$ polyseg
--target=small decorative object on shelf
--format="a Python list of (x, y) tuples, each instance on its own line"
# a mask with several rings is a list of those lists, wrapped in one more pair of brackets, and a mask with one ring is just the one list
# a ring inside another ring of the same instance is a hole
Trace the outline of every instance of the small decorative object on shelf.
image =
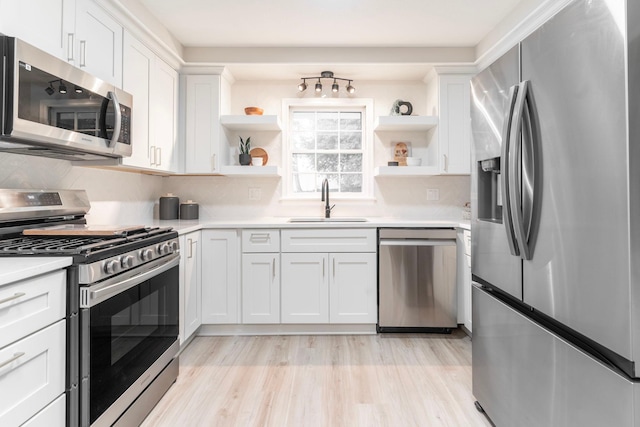
[(240, 148), (239, 161), (240, 165), (250, 165), (251, 161), (251, 157), (250, 153), (251, 145), (250, 141), (251, 137), (248, 137), (245, 142), (242, 137), (239, 137), (240, 141), (239, 150)]
[(244, 110), (246, 115), (262, 115), (263, 113), (263, 109), (258, 107), (246, 107)]
[(398, 166), (407, 166), (407, 162), (406, 160), (409, 155), (409, 147), (407, 143), (402, 142), (398, 142), (394, 148), (394, 161), (398, 162)]
[(393, 116), (406, 115), (411, 115), (413, 110), (411, 102), (406, 102), (399, 99), (394, 102), (389, 115)]

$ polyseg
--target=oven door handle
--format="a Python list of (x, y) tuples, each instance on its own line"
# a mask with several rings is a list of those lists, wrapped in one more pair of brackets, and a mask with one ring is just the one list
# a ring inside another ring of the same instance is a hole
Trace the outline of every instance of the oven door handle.
[(106, 281), (89, 287), (82, 287), (80, 290), (80, 308), (90, 308), (143, 282), (180, 264), (180, 253), (175, 253), (167, 257), (158, 259), (143, 265), (120, 276), (117, 276)]

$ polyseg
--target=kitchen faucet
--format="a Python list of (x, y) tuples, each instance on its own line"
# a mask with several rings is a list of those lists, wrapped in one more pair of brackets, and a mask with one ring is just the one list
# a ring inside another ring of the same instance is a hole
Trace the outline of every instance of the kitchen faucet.
[[(331, 211), (335, 205), (331, 206), (330, 207), (329, 200), (329, 183), (327, 178), (326, 177), (323, 181), (322, 186), (322, 192), (321, 201), (326, 201), (325, 208), (325, 218), (330, 218)], [(325, 195), (326, 192), (326, 197)]]

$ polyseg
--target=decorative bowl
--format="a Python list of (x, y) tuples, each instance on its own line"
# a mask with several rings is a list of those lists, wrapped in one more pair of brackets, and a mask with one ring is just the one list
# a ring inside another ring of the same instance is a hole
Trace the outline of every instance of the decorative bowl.
[(262, 115), (264, 110), (258, 107), (246, 107), (244, 110), (246, 115)]
[(407, 166), (420, 166), (421, 164), (422, 158), (408, 157), (406, 158)]

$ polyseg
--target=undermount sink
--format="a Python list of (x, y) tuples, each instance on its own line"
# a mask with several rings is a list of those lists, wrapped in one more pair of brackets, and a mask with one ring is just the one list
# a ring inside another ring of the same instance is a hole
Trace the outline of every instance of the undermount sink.
[(309, 223), (330, 222), (365, 222), (369, 221), (366, 218), (350, 217), (322, 218), (323, 217), (300, 217), (296, 218), (291, 218), (287, 221), (290, 223)]

